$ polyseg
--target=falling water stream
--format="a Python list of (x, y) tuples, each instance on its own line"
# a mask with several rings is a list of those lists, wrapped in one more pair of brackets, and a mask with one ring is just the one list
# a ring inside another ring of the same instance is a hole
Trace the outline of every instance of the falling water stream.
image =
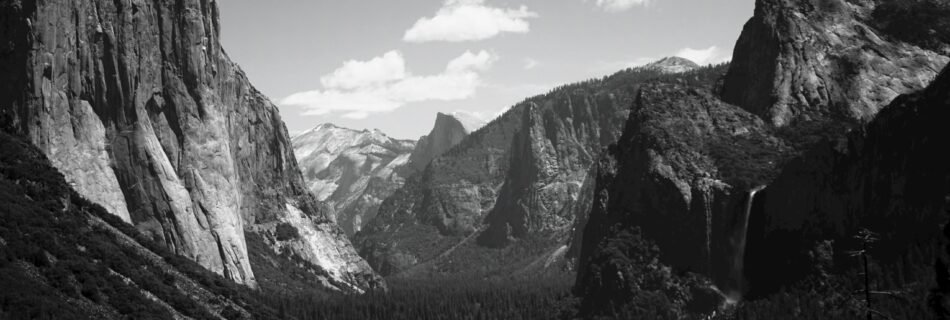
[(730, 270), (730, 278), (734, 287), (728, 289), (725, 296), (728, 304), (734, 304), (740, 300), (745, 289), (744, 276), (744, 262), (747, 240), (748, 226), (751, 213), (756, 194), (765, 188), (765, 186), (760, 186), (750, 190), (745, 205), (741, 223), (737, 226), (738, 228), (733, 234), (732, 242), (734, 249), (732, 260), (732, 266)]

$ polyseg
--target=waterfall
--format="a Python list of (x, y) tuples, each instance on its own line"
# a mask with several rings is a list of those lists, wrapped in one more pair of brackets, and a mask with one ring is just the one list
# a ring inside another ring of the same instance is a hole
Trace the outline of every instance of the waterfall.
[(765, 188), (765, 186), (760, 186), (750, 190), (746, 201), (742, 218), (736, 230), (733, 234), (732, 244), (734, 250), (732, 260), (732, 264), (730, 272), (730, 277), (733, 282), (734, 287), (729, 289), (728, 295), (730, 300), (736, 301), (740, 300), (744, 290), (744, 261), (748, 230), (748, 226), (751, 213), (756, 194)]

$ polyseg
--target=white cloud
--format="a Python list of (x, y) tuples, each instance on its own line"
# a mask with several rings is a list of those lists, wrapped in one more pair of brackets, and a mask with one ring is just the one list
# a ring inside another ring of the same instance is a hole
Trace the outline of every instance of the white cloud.
[(676, 56), (688, 59), (700, 65), (714, 64), (728, 61), (731, 57), (731, 53), (722, 50), (716, 46), (712, 46), (705, 49), (699, 49), (685, 48), (678, 51), (675, 55)]
[(331, 74), (320, 78), (324, 87), (331, 88), (349, 89), (378, 84), (406, 77), (405, 62), (400, 52), (394, 51), (390, 51), (379, 57), (377, 57), (365, 62), (361, 61), (351, 60), (346, 62)]
[(535, 68), (539, 66), (540, 62), (539, 61), (532, 58), (525, 58), (524, 63), (524, 69), (526, 70), (530, 70)]
[(421, 76), (412, 75), (405, 67), (405, 60), (399, 52), (393, 51), (365, 62), (349, 61), (332, 73), (321, 78), (322, 89), (296, 93), (281, 100), (280, 104), (287, 106), (299, 106), (305, 109), (304, 115), (323, 115), (331, 113), (343, 113), (341, 117), (353, 119), (362, 119), (372, 114), (392, 111), (408, 103), (427, 101), (447, 101), (462, 100), (472, 97), (481, 83), (481, 72), (488, 70), (499, 57), (484, 50), (477, 53), (466, 52), (448, 63), (445, 70), (440, 74)]
[(530, 29), (530, 25), (527, 19), (538, 17), (538, 14), (530, 11), (523, 5), (517, 9), (507, 9), (492, 7), (485, 5), (485, 0), (446, 0), (435, 16), (420, 18), (404, 35), (403, 40), (416, 43), (438, 41), (456, 42), (485, 40), (496, 36), (504, 32), (517, 33), (527, 33)]
[(636, 6), (644, 6), (649, 4), (649, 0), (596, 0), (596, 5), (604, 10), (608, 12), (620, 12), (628, 10)]
[(489, 53), (483, 50), (477, 54), (473, 54), (469, 51), (465, 52), (465, 53), (449, 62), (447, 68), (447, 72), (452, 73), (460, 73), (470, 71), (483, 71), (490, 67), (497, 59), (497, 56)]

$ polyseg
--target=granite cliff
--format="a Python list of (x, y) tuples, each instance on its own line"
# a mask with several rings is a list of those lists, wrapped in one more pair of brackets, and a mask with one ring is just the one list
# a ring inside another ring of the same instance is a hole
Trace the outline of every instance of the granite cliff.
[[(226, 278), (252, 286), (257, 283), (244, 232), (265, 240), (267, 250), (285, 250), (323, 271), (338, 289), (361, 291), (381, 283), (306, 189), (294, 159), (289, 138), (276, 107), (258, 92), (219, 46), (218, 8), (214, 0), (160, 1), (23, 1), (4, 1), (0, 15), (0, 111), (12, 117), (15, 131), (28, 137), (81, 194), (141, 230), (147, 236)], [(278, 225), (289, 225), (298, 230), (296, 237), (277, 239)]]
[[(173, 254), (100, 206), (85, 199), (72, 188), (41, 151), (20, 137), (12, 136), (0, 129), (0, 200), (3, 204), (0, 214), (0, 284), (0, 319), (31, 319), (35, 318), (70, 319), (280, 319), (276, 312), (251, 293), (250, 289), (227, 281), (190, 260)], [(0, 119), (0, 127), (4, 126), (4, 119)]]
[[(901, 12), (892, 5), (900, 1), (882, 0), (757, 0), (754, 16), (746, 24), (735, 46), (732, 67), (725, 78), (722, 93), (723, 100), (746, 109), (778, 127), (794, 127), (809, 123), (832, 126), (842, 123), (855, 124), (870, 121), (878, 111), (899, 95), (921, 89), (926, 86), (946, 63), (950, 48), (946, 43), (921, 46), (916, 37), (932, 30), (898, 30), (892, 24), (909, 22), (899, 19), (910, 14), (919, 14), (921, 10)], [(913, 21), (913, 24), (934, 25), (934, 21)]]
[[(926, 11), (917, 9), (887, 16), (883, 14), (895, 1), (757, 0), (755, 15), (746, 25), (734, 51), (734, 59), (721, 80), (699, 85), (679, 82), (642, 86), (621, 140), (598, 161), (594, 202), (587, 218), (580, 212), (576, 233), (583, 232), (579, 251), (577, 292), (585, 296), (586, 311), (596, 310), (598, 301), (609, 301), (615, 293), (610, 285), (637, 276), (626, 271), (605, 273), (603, 262), (627, 254), (616, 250), (624, 235), (637, 234), (658, 247), (660, 263), (672, 269), (710, 279), (724, 299), (739, 299), (746, 285), (744, 276), (759, 273), (759, 284), (784, 285), (794, 282), (792, 275), (776, 277), (774, 271), (789, 260), (804, 261), (801, 252), (814, 247), (810, 239), (838, 239), (866, 220), (854, 218), (858, 211), (874, 204), (884, 206), (890, 194), (884, 186), (891, 181), (901, 187), (900, 173), (886, 173), (890, 178), (871, 178), (881, 172), (871, 165), (849, 165), (821, 141), (841, 139), (851, 128), (860, 128), (899, 95), (923, 89), (947, 63), (945, 43), (929, 41), (924, 45), (906, 33), (894, 32), (889, 23)], [(827, 201), (829, 192), (849, 194), (850, 189), (856, 199)], [(829, 154), (804, 164), (793, 158), (803, 154)], [(905, 223), (935, 222), (921, 217)], [(872, 192), (870, 180), (883, 193)], [(862, 202), (851, 209), (842, 204)], [(881, 200), (870, 200), (872, 195), (882, 196)], [(748, 261), (753, 257), (761, 266)], [(890, 156), (901, 158), (897, 151)]]
[(412, 276), (421, 273), (492, 273), (504, 270), (517, 273), (540, 266), (550, 266), (564, 256), (574, 219), (574, 200), (586, 196), (580, 194), (590, 168), (603, 148), (618, 138), (638, 84), (647, 79), (662, 76), (665, 72), (649, 68), (634, 68), (603, 78), (558, 88), (547, 94), (527, 99), (461, 141), (458, 145), (434, 160), (422, 171), (409, 178), (406, 184), (383, 203), (377, 217), (355, 238), (361, 253), (380, 273)]
[[(859, 249), (862, 244), (853, 238), (863, 228), (878, 233), (880, 241), (874, 245), (874, 257), (882, 262), (892, 261), (906, 254), (912, 246), (933, 247), (941, 236), (941, 226), (947, 222), (947, 200), (950, 195), (950, 158), (944, 150), (950, 138), (945, 122), (950, 118), (950, 67), (926, 89), (899, 97), (877, 115), (873, 122), (845, 137), (814, 148), (785, 167), (781, 175), (757, 196), (749, 223), (748, 250), (745, 257), (746, 275), (753, 293), (768, 293), (793, 280), (817, 272), (822, 263), (841, 266), (855, 261), (846, 252)], [(823, 243), (831, 243), (834, 250), (830, 261), (817, 261), (814, 253)], [(780, 279), (773, 278), (771, 271), (778, 268), (789, 271)]]
[[(724, 284), (728, 283), (733, 260), (722, 258), (734, 255), (733, 231), (743, 222), (741, 216), (748, 191), (769, 180), (777, 173), (776, 166), (791, 149), (782, 141), (772, 135), (768, 125), (758, 117), (740, 108), (724, 103), (711, 91), (713, 82), (691, 84), (679, 79), (651, 81), (640, 88), (622, 137), (600, 158), (595, 169), (593, 201), (588, 214), (575, 229), (583, 234), (579, 249), (577, 290), (586, 300), (607, 302), (623, 296), (605, 295), (612, 283), (621, 283), (638, 275), (624, 273), (633, 269), (610, 274), (599, 271), (604, 267), (593, 262), (603, 260), (603, 255), (615, 254), (608, 248), (616, 247), (617, 236), (630, 232), (640, 234), (658, 247), (660, 262), (680, 272), (689, 272), (708, 276)], [(708, 80), (721, 77), (726, 68), (708, 69)]]

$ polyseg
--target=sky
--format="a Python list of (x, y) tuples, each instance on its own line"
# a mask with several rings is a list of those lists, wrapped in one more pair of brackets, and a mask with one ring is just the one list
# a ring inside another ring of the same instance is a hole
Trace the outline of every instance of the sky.
[(327, 122), (355, 129), (378, 129), (398, 139), (416, 139), (431, 130), (437, 113), (462, 112), (489, 120), (523, 99), (544, 93), (557, 86), (603, 76), (668, 56), (681, 56), (702, 64), (728, 61), (743, 24), (752, 16), (755, 0), (280, 0), (220, 0), (221, 40), (228, 55), (244, 69), (253, 84), (279, 106), (282, 117), (292, 135)]

